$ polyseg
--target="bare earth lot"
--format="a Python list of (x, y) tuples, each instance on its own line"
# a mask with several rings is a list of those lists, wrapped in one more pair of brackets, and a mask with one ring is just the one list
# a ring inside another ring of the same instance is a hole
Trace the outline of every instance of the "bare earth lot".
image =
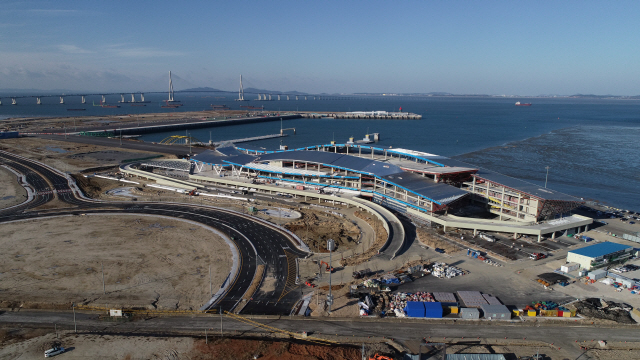
[(92, 168), (100, 166), (114, 166), (119, 165), (121, 161), (131, 159), (143, 158), (162, 154), (127, 149), (127, 150), (93, 145), (79, 144), (60, 141), (46, 140), (35, 138), (24, 137), (15, 139), (6, 139), (2, 140), (2, 148), (7, 151), (17, 154), (27, 158), (39, 161), (62, 171), (69, 172), (79, 172), (88, 168)]
[[(192, 223), (159, 217), (139, 216), (108, 215), (104, 216), (70, 216), (11, 223), (0, 225), (2, 251), (0, 255), (0, 307), (53, 307), (68, 306), (72, 302), (97, 306), (139, 306), (148, 308), (189, 310), (198, 308), (209, 300), (209, 266), (212, 266), (212, 280), (214, 291), (219, 288), (229, 273), (231, 266), (231, 252), (227, 244), (219, 237), (208, 229)], [(104, 268), (106, 296), (102, 287), (102, 263)]]
[(19, 204), (26, 200), (26, 190), (19, 184), (17, 180), (17, 176), (12, 172), (6, 169), (7, 168), (0, 167), (0, 209), (1, 209)]

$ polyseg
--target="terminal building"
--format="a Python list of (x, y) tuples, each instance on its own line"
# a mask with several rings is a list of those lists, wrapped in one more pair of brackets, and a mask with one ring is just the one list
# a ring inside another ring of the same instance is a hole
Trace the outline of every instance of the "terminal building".
[(603, 242), (598, 244), (593, 245), (574, 250), (569, 251), (567, 255), (567, 263), (578, 263), (582, 269), (589, 270), (601, 267), (630, 258), (632, 254), (633, 247), (626, 245), (610, 242)]
[(429, 214), (445, 211), (453, 206), (466, 204), (470, 202), (483, 205), (502, 220), (529, 222), (552, 219), (568, 214), (582, 203), (580, 199), (524, 181), (486, 170), (452, 159), (432, 154), (399, 148), (386, 148), (355, 144), (339, 144), (331, 143), (292, 150), (268, 151), (252, 150), (228, 146), (199, 154), (193, 158), (198, 173), (210, 168), (218, 175), (225, 170), (230, 170), (233, 176), (241, 175), (255, 178), (261, 181), (270, 180), (307, 186), (319, 191), (327, 191), (339, 189), (355, 192), (403, 213), (410, 209)]
[[(592, 223), (591, 219), (570, 213), (584, 202), (580, 199), (524, 181), (484, 169), (447, 157), (407, 149), (375, 146), (354, 142), (342, 144), (332, 143), (288, 150), (285, 146), (275, 151), (255, 150), (237, 147), (232, 144), (227, 144), (191, 157), (188, 178), (196, 181), (228, 184), (234, 181), (273, 186), (273, 192), (286, 192), (288, 188), (305, 192), (305, 197), (317, 194), (358, 197), (369, 200), (410, 218), (442, 226), (469, 229), (533, 235), (541, 239), (542, 235), (555, 236), (563, 231), (578, 232)], [(470, 205), (481, 206), (494, 215), (485, 218), (453, 216)]]

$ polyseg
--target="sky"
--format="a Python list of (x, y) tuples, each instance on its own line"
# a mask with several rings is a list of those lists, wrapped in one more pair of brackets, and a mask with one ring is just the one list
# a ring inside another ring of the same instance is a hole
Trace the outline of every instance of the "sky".
[(640, 32), (638, 28), (640, 1), (441, 1), (437, 0), (405, 1), (263, 1), (141, 1), (69, 1), (16, 1), (0, 0), (0, 89), (14, 89), (116, 91), (163, 91), (168, 85), (168, 72), (173, 71), (175, 90), (203, 86), (236, 91), (241, 73), (245, 87), (284, 91), (300, 91), (310, 93), (417, 93), (440, 92), (501, 95), (586, 94), (640, 95)]

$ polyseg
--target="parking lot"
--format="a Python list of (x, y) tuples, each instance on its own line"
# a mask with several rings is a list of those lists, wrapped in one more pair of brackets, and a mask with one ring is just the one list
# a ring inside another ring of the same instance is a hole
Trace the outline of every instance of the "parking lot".
[(570, 247), (580, 243), (580, 241), (572, 237), (558, 236), (554, 239), (548, 239), (542, 242), (537, 242), (537, 239), (533, 237), (522, 236), (516, 239), (509, 235), (501, 233), (483, 232), (496, 240), (493, 242), (483, 239), (480, 235), (481, 233), (474, 237), (472, 231), (462, 230), (458, 230), (460, 231), (452, 236), (464, 237), (464, 241), (468, 242), (474, 250), (487, 251), (491, 251), (511, 260), (522, 260), (529, 259), (531, 254), (538, 253), (548, 254), (568, 249)]

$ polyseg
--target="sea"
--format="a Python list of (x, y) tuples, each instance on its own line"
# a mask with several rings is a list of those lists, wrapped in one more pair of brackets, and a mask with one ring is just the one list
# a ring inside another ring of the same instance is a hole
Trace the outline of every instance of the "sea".
[[(328, 143), (332, 140), (345, 143), (350, 137), (361, 139), (368, 133), (380, 133), (379, 145), (411, 149), (450, 157), (543, 186), (547, 181), (547, 187), (590, 201), (617, 208), (640, 211), (640, 100), (576, 98), (450, 97), (428, 96), (325, 96), (319, 100), (302, 96), (289, 100), (257, 101), (257, 95), (244, 95), (252, 101), (240, 102), (234, 101), (238, 94), (218, 93), (179, 92), (174, 96), (185, 105), (176, 109), (164, 109), (159, 106), (167, 94), (146, 94), (147, 106), (132, 106), (126, 103), (114, 110), (91, 105), (100, 101), (98, 96), (87, 96), (87, 104), (81, 104), (78, 96), (67, 96), (62, 106), (57, 98), (43, 98), (43, 105), (35, 105), (35, 98), (18, 98), (18, 105), (12, 106), (7, 94), (1, 94), (0, 119), (12, 117), (95, 115), (99, 116), (128, 115), (155, 112), (179, 112), (211, 109), (210, 105), (226, 105), (232, 109), (240, 109), (241, 105), (260, 106), (268, 113), (283, 113), (293, 111), (311, 111), (321, 113), (337, 111), (400, 111), (421, 114), (422, 120), (368, 120), (300, 119), (191, 130), (189, 135), (203, 142), (228, 140), (279, 133), (281, 128), (295, 128), (295, 136), (291, 130), (287, 137), (237, 144), (242, 147), (256, 149), (276, 149), (282, 144), (294, 148)], [(159, 141), (170, 135), (184, 135), (183, 131), (144, 135), (143, 141)], [(112, 95), (106, 101), (115, 105), (120, 97)], [(515, 106), (516, 101), (533, 103), (528, 107)], [(85, 108), (85, 111), (67, 111), (68, 108)], [(130, 101), (130, 95), (125, 94), (125, 99)]]

